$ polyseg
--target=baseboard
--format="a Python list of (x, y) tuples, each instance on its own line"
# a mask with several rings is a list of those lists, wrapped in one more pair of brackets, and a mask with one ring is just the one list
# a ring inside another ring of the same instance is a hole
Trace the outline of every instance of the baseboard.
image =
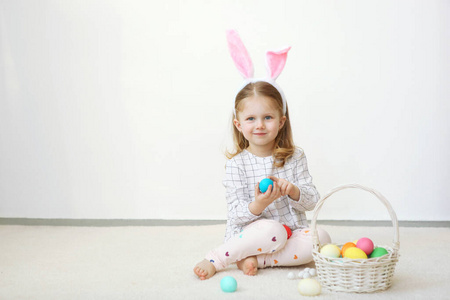
[(225, 224), (226, 220), (173, 220), (151, 219), (48, 219), (26, 218), (0, 218), (0, 225), (13, 225), (36, 226), (58, 226), (103, 227), (112, 227), (135, 226), (195, 226), (210, 225)]
[[(65, 226), (88, 227), (112, 227), (135, 226), (199, 226), (225, 224), (226, 220), (173, 220), (151, 219), (142, 220), (134, 219), (50, 219), (28, 218), (0, 218), (0, 225), (44, 226)], [(381, 227), (392, 226), (391, 221), (386, 221), (382, 220), (378, 221), (356, 220), (319, 220), (317, 224), (340, 226), (374, 226)], [(450, 221), (399, 221), (399, 227), (450, 227)]]

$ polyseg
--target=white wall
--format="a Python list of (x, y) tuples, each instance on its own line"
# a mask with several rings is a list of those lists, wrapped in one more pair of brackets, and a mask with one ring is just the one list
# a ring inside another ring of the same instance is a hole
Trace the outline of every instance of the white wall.
[[(337, 185), (355, 182), (377, 189), (389, 199), (400, 220), (450, 220), (448, 185), (450, 181), (450, 127), (447, 121), (450, 110), (449, 98), (450, 6), (446, 0), (400, 1), (299, 1), (295, 0), (275, 1), (133, 1), (123, 0), (63, 1), (1, 0), (0, 5), (0, 217), (53, 218), (89, 218), (224, 219), (226, 215), (225, 193), (221, 183), (225, 160), (223, 150), (230, 140), (230, 115), (234, 93), (242, 82), (227, 52), (224, 29), (237, 28), (254, 60), (257, 77), (264, 75), (264, 51), (289, 44), (293, 46), (284, 72), (278, 80), (288, 98), (296, 143), (305, 150), (315, 183), (322, 195)], [(378, 201), (362, 192), (342, 192), (329, 200), (320, 213), (322, 219), (388, 219), (387, 212)]]

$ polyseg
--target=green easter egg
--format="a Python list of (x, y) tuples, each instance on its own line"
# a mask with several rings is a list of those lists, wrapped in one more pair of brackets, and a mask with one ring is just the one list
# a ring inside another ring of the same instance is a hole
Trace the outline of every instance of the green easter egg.
[(385, 248), (381, 247), (378, 247), (374, 249), (370, 256), (370, 258), (380, 257), (384, 255), (388, 254), (388, 252)]

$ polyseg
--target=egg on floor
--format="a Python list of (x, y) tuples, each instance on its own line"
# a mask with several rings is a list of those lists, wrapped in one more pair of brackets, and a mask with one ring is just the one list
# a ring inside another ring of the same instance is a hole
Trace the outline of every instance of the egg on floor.
[(289, 272), (287, 276), (288, 279), (295, 279), (296, 277), (294, 273), (295, 272)]
[(301, 279), (298, 285), (298, 290), (301, 295), (306, 296), (316, 296), (320, 294), (321, 292), (321, 287), (320, 283), (316, 280), (311, 278)]

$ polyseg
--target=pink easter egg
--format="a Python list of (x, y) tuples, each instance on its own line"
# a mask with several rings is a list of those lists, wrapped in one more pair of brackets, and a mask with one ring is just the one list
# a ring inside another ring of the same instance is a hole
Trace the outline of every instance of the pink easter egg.
[(368, 255), (369, 255), (373, 252), (374, 246), (373, 242), (368, 238), (364, 237), (359, 239), (356, 245), (356, 247), (362, 250)]

